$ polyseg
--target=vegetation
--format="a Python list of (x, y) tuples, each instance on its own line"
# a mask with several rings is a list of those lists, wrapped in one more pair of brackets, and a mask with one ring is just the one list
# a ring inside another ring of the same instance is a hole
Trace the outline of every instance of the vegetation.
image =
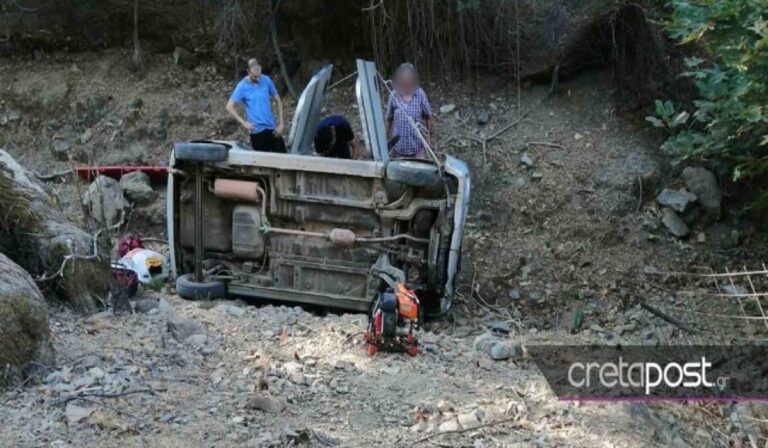
[(763, 209), (768, 205), (768, 190), (764, 178), (768, 171), (768, 0), (675, 0), (670, 3), (671, 15), (666, 26), (671, 37), (683, 44), (694, 44), (700, 54), (686, 59), (687, 70), (681, 75), (694, 81), (698, 97), (689, 105), (675, 105), (670, 101), (656, 101), (656, 115), (647, 118), (654, 126), (666, 129), (670, 135), (661, 148), (678, 162), (685, 161), (707, 162), (722, 175), (726, 175), (736, 182), (743, 182), (757, 190), (752, 207)]

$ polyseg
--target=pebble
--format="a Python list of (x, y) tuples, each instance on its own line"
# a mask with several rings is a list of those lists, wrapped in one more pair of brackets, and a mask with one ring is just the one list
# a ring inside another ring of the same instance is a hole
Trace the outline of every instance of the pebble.
[(238, 317), (239, 318), (245, 316), (246, 312), (244, 308), (226, 304), (221, 304), (214, 307), (213, 310), (219, 312), (228, 314), (234, 317)]
[(456, 431), (461, 429), (461, 426), (456, 418), (452, 418), (443, 422), (439, 425), (438, 430), (441, 433), (451, 431)]
[(441, 114), (448, 114), (456, 110), (456, 105), (454, 104), (449, 104), (441, 106), (439, 110)]
[(81, 407), (71, 403), (68, 403), (65, 410), (65, 415), (68, 424), (76, 424), (88, 418), (94, 412), (94, 408), (87, 408)]
[(260, 410), (269, 413), (277, 413), (281, 412), (285, 409), (286, 405), (282, 400), (277, 399), (266, 393), (256, 393), (249, 398), (246, 407), (250, 409)]
[(471, 412), (463, 413), (458, 415), (458, 422), (463, 429), (474, 427), (479, 425), (481, 422), (477, 411), (473, 411)]
[(520, 158), (520, 162), (521, 164), (526, 166), (527, 167), (532, 167), (534, 164), (534, 162), (527, 152), (523, 152), (523, 153)]
[(491, 347), (490, 352), (491, 357), (495, 360), (506, 360), (510, 358), (519, 358), (522, 354), (522, 350), (520, 346), (514, 345), (504, 342), (498, 342)]
[(473, 344), (475, 349), (480, 352), (489, 353), (492, 346), (498, 342), (498, 340), (493, 334), (486, 332), (476, 337)]
[(185, 339), (185, 343), (197, 348), (202, 348), (207, 341), (208, 337), (204, 334), (196, 334), (192, 335)]

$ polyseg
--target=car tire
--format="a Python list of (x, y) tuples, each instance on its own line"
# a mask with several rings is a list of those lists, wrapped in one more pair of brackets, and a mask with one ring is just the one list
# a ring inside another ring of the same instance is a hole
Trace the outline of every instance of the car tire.
[(177, 161), (204, 162), (221, 162), (226, 160), (228, 155), (228, 147), (222, 144), (203, 142), (187, 142), (183, 143), (176, 143), (174, 146), (174, 156)]
[(413, 187), (426, 187), (440, 184), (441, 180), (440, 173), (437, 166), (430, 163), (411, 160), (395, 160), (388, 163), (386, 170), (387, 175), (387, 179), (400, 182)]
[(183, 298), (193, 300), (209, 300), (223, 298), (227, 296), (226, 286), (223, 281), (195, 282), (193, 274), (185, 274), (178, 277), (176, 281), (176, 293)]

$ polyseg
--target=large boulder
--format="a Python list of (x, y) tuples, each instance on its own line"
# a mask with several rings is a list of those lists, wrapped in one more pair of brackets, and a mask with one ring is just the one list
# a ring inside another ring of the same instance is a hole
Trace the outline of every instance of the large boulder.
[(151, 186), (150, 179), (146, 173), (137, 171), (123, 175), (120, 182), (125, 197), (132, 202), (141, 205), (151, 203), (158, 196)]
[(13, 384), (44, 367), (54, 364), (54, 354), (46, 309), (42, 295), (29, 273), (0, 252), (0, 348), (0, 388)]
[(92, 312), (108, 293), (111, 274), (109, 259), (104, 256), (104, 250), (98, 250), (95, 239), (65, 217), (37, 177), (16, 162), (7, 152), (0, 150), (0, 210), (4, 211), (0, 225), (0, 250), (34, 276), (48, 278), (40, 284), (81, 311)]
[(720, 218), (721, 208), (722, 196), (716, 176), (711, 172), (704, 168), (698, 167), (687, 167), (681, 172), (681, 177), (688, 189), (697, 196), (700, 203), (710, 216), (716, 218)]
[(83, 205), (87, 207), (93, 219), (105, 226), (111, 226), (119, 222), (122, 217), (127, 204), (123, 196), (123, 191), (121, 185), (113, 178), (101, 175), (89, 185), (89, 187), (83, 198)]

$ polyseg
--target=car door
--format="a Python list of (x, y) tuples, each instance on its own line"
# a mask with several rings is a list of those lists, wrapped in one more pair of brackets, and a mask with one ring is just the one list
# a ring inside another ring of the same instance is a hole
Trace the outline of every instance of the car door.
[(361, 124), (365, 141), (375, 161), (387, 163), (389, 159), (381, 97), (378, 89), (376, 68), (374, 62), (358, 59), (357, 64), (358, 75), (356, 85), (356, 92), (360, 114)]
[(312, 140), (314, 136), (315, 129), (320, 119), (320, 115), (326, 90), (333, 70), (333, 66), (329, 64), (321, 68), (312, 78), (300, 96), (293, 119), (288, 141), (288, 145), (291, 154), (308, 155), (312, 155)]

